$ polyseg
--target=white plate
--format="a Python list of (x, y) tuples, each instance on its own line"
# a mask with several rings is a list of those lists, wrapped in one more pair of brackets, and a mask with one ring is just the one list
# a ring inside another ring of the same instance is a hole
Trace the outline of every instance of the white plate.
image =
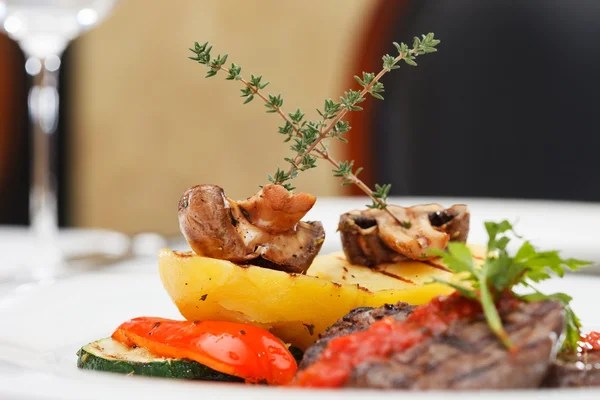
[[(215, 384), (125, 376), (77, 370), (75, 353), (81, 345), (109, 335), (122, 322), (134, 316), (157, 316), (180, 319), (178, 312), (164, 291), (156, 274), (90, 273), (57, 282), (23, 286), (0, 301), (0, 399), (49, 399), (178, 399), (197, 398), (201, 399), (224, 398), (265, 399), (285, 397), (290, 400), (303, 398), (336, 399), (342, 395), (339, 391), (309, 391), (226, 384)], [(542, 289), (550, 291), (560, 290), (575, 295), (574, 307), (589, 328), (600, 327), (600, 315), (596, 312), (597, 294), (600, 278), (571, 276), (559, 281), (548, 282)], [(575, 395), (590, 399), (600, 399), (600, 390), (577, 390), (573, 391), (533, 391), (518, 393), (491, 393), (485, 396), (494, 399), (512, 399), (516, 394), (521, 398), (551, 398), (571, 399)], [(346, 399), (383, 398), (399, 398), (400, 393), (375, 392), (355, 391), (345, 391), (343, 395)], [(412, 399), (457, 398), (466, 399), (478, 397), (476, 392), (466, 393), (432, 393), (410, 394)]]
[[(130, 261), (122, 268), (112, 268), (103, 272), (90, 273), (58, 281), (20, 286), (9, 295), (0, 299), (0, 399), (143, 399), (214, 398), (275, 399), (284, 396), (290, 400), (303, 398), (332, 399), (397, 398), (406, 395), (401, 393), (357, 390), (351, 391), (310, 391), (238, 385), (179, 381), (124, 376), (77, 370), (75, 352), (83, 344), (108, 335), (124, 320), (141, 315), (181, 318), (179, 314), (162, 288), (154, 262), (135, 265)], [(595, 230), (600, 220), (600, 205), (569, 203), (437, 199), (439, 203), (447, 205), (457, 202), (469, 203), (472, 214), (472, 242), (486, 243), (482, 220), (519, 220), (518, 231), (542, 247), (565, 249), (565, 254), (600, 261), (600, 238)], [(600, 329), (600, 314), (595, 311), (600, 278), (569, 276), (561, 280), (547, 282), (540, 287), (548, 291), (563, 291), (574, 296), (574, 307), (588, 329)], [(339, 249), (339, 241), (335, 232), (340, 211), (363, 206), (362, 199), (321, 199), (309, 217), (323, 221), (328, 234), (327, 251)], [(600, 399), (600, 389), (484, 393), (488, 399), (526, 398), (531, 399)], [(482, 392), (440, 393), (410, 393), (413, 399), (463, 399), (480, 398)], [(427, 199), (397, 199), (395, 203), (409, 205), (431, 200)], [(125, 273), (123, 269), (154, 272)]]

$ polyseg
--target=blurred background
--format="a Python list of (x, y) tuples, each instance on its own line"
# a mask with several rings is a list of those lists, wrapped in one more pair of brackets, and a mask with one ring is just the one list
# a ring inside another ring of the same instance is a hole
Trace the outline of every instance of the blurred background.
[[(600, 80), (597, 72), (600, 61), (600, 2), (592, 0), (549, 1), (469, 0), (338, 0), (320, 1), (232, 0), (210, 1), (184, 0), (164, 1), (122, 0), (107, 20), (71, 43), (64, 56), (60, 79), (61, 108), (58, 128), (59, 214), (61, 225), (108, 228), (129, 233), (152, 231), (170, 235), (178, 232), (176, 209), (179, 197), (187, 187), (201, 183), (218, 183), (232, 199), (249, 197), (290, 153), (277, 131), (281, 120), (265, 113), (257, 100), (243, 107), (238, 85), (222, 78), (204, 79), (205, 68), (187, 59), (193, 41), (211, 41), (215, 53), (229, 53), (229, 60), (241, 64), (245, 73), (261, 74), (270, 82), (269, 93), (282, 93), (286, 112), (300, 108), (314, 119), (325, 98), (337, 99), (347, 88), (358, 88), (352, 76), (363, 71), (379, 72), (383, 53), (394, 54), (393, 40), (411, 43), (413, 36), (432, 31), (442, 40), (438, 53), (418, 59), (419, 68), (405, 66), (384, 78), (386, 101), (366, 100), (365, 111), (351, 114), (350, 144), (332, 148), (339, 159), (354, 159), (366, 169), (362, 176), (367, 183), (392, 183), (392, 194), (553, 199), (600, 201), (598, 116)], [(27, 107), (27, 91), (31, 83), (23, 68), (25, 60), (17, 44), (0, 33), (0, 224), (27, 224), (30, 165)], [(300, 190), (323, 196), (358, 194), (339, 185), (326, 164), (300, 176), (294, 185)]]

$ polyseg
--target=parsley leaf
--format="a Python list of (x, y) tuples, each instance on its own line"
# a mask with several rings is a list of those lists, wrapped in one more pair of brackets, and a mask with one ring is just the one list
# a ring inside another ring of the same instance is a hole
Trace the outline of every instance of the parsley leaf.
[(548, 295), (541, 293), (530, 285), (526, 285), (534, 291), (534, 293), (521, 296), (521, 299), (528, 301), (541, 301), (551, 299), (558, 301), (563, 305), (565, 313), (565, 337), (563, 346), (571, 350), (576, 350), (580, 339), (581, 322), (570, 306), (571, 297), (564, 293), (556, 293)]
[(488, 254), (480, 269), (474, 264), (472, 255), (466, 244), (454, 242), (449, 243), (447, 251), (431, 250), (432, 254), (440, 257), (448, 269), (458, 275), (457, 283), (438, 279), (433, 280), (451, 286), (462, 295), (480, 302), (486, 319), (491, 329), (508, 348), (513, 347), (504, 329), (496, 305), (500, 295), (520, 285), (532, 289), (533, 293), (518, 297), (525, 301), (541, 301), (550, 299), (558, 301), (564, 306), (566, 318), (566, 332), (564, 346), (575, 349), (580, 338), (581, 323), (570, 307), (571, 297), (563, 293), (546, 295), (535, 289), (532, 284), (548, 279), (554, 276), (563, 277), (567, 270), (575, 271), (592, 263), (570, 258), (562, 259), (558, 251), (539, 251), (528, 241), (524, 241), (514, 256), (509, 255), (507, 247), (513, 238), (522, 239), (515, 233), (511, 223), (505, 220), (500, 222), (486, 222), (485, 227), (488, 234)]

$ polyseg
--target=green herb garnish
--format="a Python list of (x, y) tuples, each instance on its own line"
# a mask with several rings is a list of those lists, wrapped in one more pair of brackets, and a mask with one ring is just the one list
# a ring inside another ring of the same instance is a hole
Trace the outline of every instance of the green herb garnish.
[(400, 68), (400, 60), (411, 66), (417, 66), (415, 60), (418, 56), (437, 51), (436, 46), (441, 42), (434, 38), (434, 34), (430, 33), (419, 38), (415, 37), (411, 48), (404, 43), (393, 43), (399, 55), (393, 56), (387, 54), (382, 57), (382, 69), (378, 74), (363, 72), (362, 77), (354, 76), (362, 90), (349, 90), (336, 101), (327, 98), (322, 109), (317, 109), (320, 118), (316, 120), (308, 120), (299, 108), (293, 113), (285, 113), (282, 108), (284, 101), (280, 94), (275, 96), (264, 92), (269, 82), (264, 82), (262, 76), (250, 75), (250, 79), (245, 79), (241, 73), (242, 67), (234, 63), (229, 67), (225, 67), (228, 55), (211, 57), (212, 46), (207, 42), (201, 45), (197, 41), (190, 50), (195, 54), (190, 59), (204, 65), (209, 69), (205, 78), (213, 77), (223, 70), (227, 80), (239, 81), (244, 87), (240, 91), (246, 105), (257, 97), (264, 102), (267, 113), (277, 113), (285, 122), (277, 131), (284, 136), (284, 142), (291, 142), (292, 156), (284, 159), (289, 165), (288, 171), (278, 168), (276, 172), (267, 176), (270, 183), (282, 185), (289, 190), (295, 189), (289, 181), (295, 178), (299, 173), (316, 167), (317, 159), (323, 159), (329, 162), (333, 167), (334, 176), (341, 178), (343, 186), (355, 184), (372, 199), (372, 204), (367, 207), (386, 210), (394, 219), (398, 218), (387, 209), (387, 199), (391, 184), (377, 185), (374, 192), (357, 177), (363, 168), (354, 168), (354, 161), (338, 161), (332, 157), (326, 144), (327, 140), (332, 139), (347, 142), (345, 135), (351, 128), (348, 122), (342, 120), (348, 112), (363, 110), (359, 104), (366, 101), (366, 94), (383, 101), (384, 85), (379, 81), (387, 72)]
[[(570, 349), (576, 349), (580, 338), (581, 323), (570, 307), (571, 297), (563, 293), (544, 294), (535, 289), (533, 284), (556, 276), (562, 277), (567, 269), (575, 271), (592, 263), (571, 258), (567, 259), (561, 258), (558, 251), (538, 251), (529, 241), (524, 241), (515, 255), (511, 256), (506, 247), (513, 238), (521, 239), (514, 231), (512, 225), (506, 220), (499, 223), (486, 222), (485, 226), (489, 237), (487, 257), (481, 267), (475, 266), (470, 250), (465, 243), (449, 242), (447, 253), (441, 250), (431, 250), (432, 254), (440, 256), (449, 270), (459, 274), (459, 283), (448, 282), (437, 278), (433, 280), (451, 286), (464, 296), (480, 302), (486, 319), (491, 329), (508, 348), (513, 346), (503, 327), (496, 305), (500, 296), (518, 286), (529, 288), (534, 292), (526, 295), (514, 295), (525, 301), (539, 301), (551, 299), (559, 301), (564, 307), (566, 315), (566, 333), (563, 345)], [(462, 281), (469, 285), (461, 285)]]

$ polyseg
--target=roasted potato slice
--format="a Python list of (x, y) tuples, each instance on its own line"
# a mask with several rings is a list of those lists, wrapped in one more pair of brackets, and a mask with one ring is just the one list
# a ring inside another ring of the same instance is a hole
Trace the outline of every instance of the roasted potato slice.
[[(295, 274), (253, 266), (242, 266), (226, 261), (198, 256), (191, 252), (185, 253), (162, 249), (159, 255), (159, 270), (164, 287), (184, 317), (189, 320), (224, 320), (248, 323), (268, 329), (285, 341), (303, 349), (312, 344), (325, 329), (353, 308), (361, 306), (376, 306), (403, 301), (416, 305), (428, 303), (433, 297), (453, 292), (449, 287), (439, 284), (420, 285), (425, 279), (418, 284), (407, 286), (399, 285), (396, 279), (367, 269), (352, 284), (334, 282), (329, 279), (338, 280), (334, 271), (344, 268), (348, 264), (332, 263), (326, 280), (321, 277), (324, 268), (308, 272), (319, 274), (319, 277)], [(438, 271), (450, 274), (427, 265), (422, 274)], [(327, 255), (316, 264), (327, 263)], [(362, 279), (372, 290), (363, 287)], [(386, 281), (378, 282), (383, 277)]]
[[(433, 277), (445, 280), (453, 280), (453, 274), (447, 271), (442, 262), (438, 259), (423, 261), (408, 260), (396, 263), (383, 264), (373, 267), (369, 267), (351, 264), (341, 251), (327, 255), (318, 256), (308, 270), (306, 274), (334, 282), (359, 285), (373, 291), (392, 289), (399, 290), (405, 290), (422, 286), (431, 281)], [(469, 245), (476, 265), (481, 263), (485, 257), (485, 247), (477, 245)]]

